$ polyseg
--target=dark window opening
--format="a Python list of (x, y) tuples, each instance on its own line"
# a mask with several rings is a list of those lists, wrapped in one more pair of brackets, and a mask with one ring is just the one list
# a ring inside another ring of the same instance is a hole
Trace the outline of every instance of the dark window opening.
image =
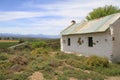
[(116, 40), (115, 39), (115, 37), (112, 37), (112, 41)]
[(88, 45), (89, 47), (93, 47), (93, 38), (92, 37), (88, 37)]
[(68, 46), (70, 46), (70, 38), (68, 38)]
[(81, 38), (79, 38), (78, 41), (79, 45), (81, 45)]

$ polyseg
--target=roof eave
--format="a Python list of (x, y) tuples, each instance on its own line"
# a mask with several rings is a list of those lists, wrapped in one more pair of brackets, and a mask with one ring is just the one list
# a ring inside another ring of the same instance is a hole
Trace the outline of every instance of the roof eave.
[(67, 34), (60, 34), (64, 36), (71, 35), (79, 35), (88, 34), (101, 33), (105, 33), (103, 32), (108, 31), (106, 30), (104, 31), (92, 32), (81, 33), (77, 33)]

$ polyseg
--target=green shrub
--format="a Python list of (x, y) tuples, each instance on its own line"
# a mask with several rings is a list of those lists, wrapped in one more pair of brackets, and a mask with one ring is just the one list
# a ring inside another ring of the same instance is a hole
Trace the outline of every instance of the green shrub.
[(40, 65), (43, 63), (41, 62), (37, 61), (39, 60), (34, 60), (29, 64), (30, 68), (34, 71), (38, 71), (41, 70), (44, 65)]
[(69, 77), (73, 77), (80, 80), (90, 80), (88, 79), (93, 80), (104, 80), (105, 77), (99, 74), (91, 72), (90, 73), (86, 73), (80, 70), (76, 70), (66, 69), (65, 71), (64, 69), (64, 74), (65, 76), (71, 78)]
[(85, 74), (84, 76), (84, 73), (79, 70), (75, 71), (77, 70), (73, 70), (68, 69), (64, 70), (64, 75), (66, 75), (66, 77), (72, 77), (82, 79), (86, 78), (85, 79), (87, 78)]
[(82, 65), (82, 62), (74, 59), (69, 58), (71, 59), (66, 59), (65, 61), (67, 64), (72, 66), (78, 68)]
[(42, 48), (40, 47), (45, 48), (47, 45), (48, 44), (44, 41), (40, 41), (38, 42), (33, 42), (32, 44), (32, 48), (35, 48), (33, 49), (38, 48)]
[(65, 76), (65, 75), (61, 75), (57, 77), (59, 78), (56, 80), (69, 80), (68, 77)]
[(45, 78), (49, 80), (54, 80), (55, 72), (53, 67), (48, 64), (45, 65), (44, 63), (44, 66), (42, 66), (41, 70)]
[(4, 74), (0, 74), (0, 80), (6, 80), (6, 78)]
[(60, 40), (58, 39), (52, 39), (54, 40), (50, 39), (52, 40), (47, 40), (47, 46), (53, 49), (54, 50), (60, 51)]
[(16, 56), (12, 58), (10, 58), (10, 62), (14, 63), (14, 64), (27, 65), (28, 63), (28, 59), (26, 57), (22, 56)]
[(9, 56), (7, 53), (0, 53), (0, 60), (7, 60)]
[(45, 72), (52, 73), (54, 71), (52, 67), (48, 65), (49, 66), (46, 66), (42, 68)]
[[(13, 64), (10, 62), (9, 61), (0, 61), (0, 71), (3, 71), (2, 73), (6, 73), (8, 68), (9, 69)], [(0, 73), (1, 73), (1, 72)]]
[(73, 54), (69, 54), (61, 52), (57, 52), (56, 57), (56, 58), (61, 59), (63, 59), (74, 58), (75, 55)]
[(32, 50), (31, 54), (34, 56), (35, 56), (43, 55), (44, 53), (44, 55), (49, 53), (48, 52), (46, 49), (41, 48), (37, 48), (33, 50)]
[(105, 58), (100, 57), (96, 56), (91, 56), (87, 58), (85, 62), (86, 66), (87, 66), (91, 68), (102, 67), (109, 67), (109, 61)]
[(16, 65), (11, 66), (10, 69), (12, 72), (17, 72), (24, 71), (26, 68), (23, 66), (18, 64), (14, 64)]
[(11, 79), (14, 80), (28, 80), (28, 77), (31, 75), (28, 73), (23, 72), (21, 73), (14, 74), (13, 78)]
[(32, 69), (34, 71), (44, 70), (45, 68), (49, 67), (50, 62), (48, 61), (43, 61), (37, 60), (33, 60), (29, 65)]
[(52, 67), (57, 67), (61, 65), (62, 65), (62, 61), (60, 61), (56, 59), (51, 59), (49, 65)]
[(105, 75), (110, 76), (120, 76), (120, 65), (118, 64), (111, 64), (110, 63), (109, 68), (98, 68), (97, 67), (96, 72), (98, 72)]
[(19, 43), (24, 43), (25, 41), (21, 39), (20, 38)]

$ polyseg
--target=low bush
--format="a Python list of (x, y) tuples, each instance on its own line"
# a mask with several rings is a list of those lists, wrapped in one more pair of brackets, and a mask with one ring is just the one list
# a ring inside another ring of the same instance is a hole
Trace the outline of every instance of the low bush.
[(54, 50), (60, 51), (60, 40), (58, 39), (55, 39), (51, 40), (47, 40), (46, 43), (47, 41), (47, 46), (53, 49)]
[(106, 68), (109, 67), (109, 61), (105, 58), (100, 57), (96, 56), (91, 56), (87, 58), (85, 62), (85, 65), (91, 68), (104, 67)]
[(73, 70), (68, 69), (64, 70), (64, 75), (67, 77), (65, 78), (70, 77), (68, 78), (73, 77), (80, 80), (104, 80), (105, 76), (103, 76), (99, 74), (93, 72), (87, 73), (80, 70)]
[(7, 60), (9, 57), (10, 56), (6, 53), (0, 53), (0, 60)]
[(27, 65), (28, 61), (27, 58), (26, 58), (22, 56), (16, 56), (14, 57), (9, 59), (11, 63), (12, 62), (14, 64)]
[(20, 39), (18, 43), (24, 43), (25, 41), (21, 39)]
[(110, 63), (109, 68), (99, 68), (101, 67), (97, 68), (96, 69), (95, 71), (108, 76), (120, 76), (120, 65), (118, 64), (111, 64)]
[(60, 77), (59, 75), (57, 80), (69, 80), (69, 78), (64, 75), (60, 75)]
[(29, 65), (30, 67), (33, 71), (37, 71), (41, 70), (42, 66), (41, 65), (38, 61), (33, 60)]
[(44, 41), (40, 41), (38, 42), (34, 42), (32, 43), (32, 47), (33, 49), (38, 48), (43, 48), (47, 47), (47, 43)]
[(80, 67), (82, 64), (82, 62), (74, 59), (69, 58), (71, 59), (66, 59), (65, 61), (67, 64), (77, 68), (81, 68)]
[(48, 64), (50, 63), (44, 63), (41, 68), (41, 71), (46, 79), (47, 80), (54, 80), (55, 72), (54, 68), (53, 67)]
[(52, 67), (57, 67), (62, 65), (64, 63), (62, 61), (55, 59), (51, 59), (49, 65)]
[(14, 65), (10, 67), (11, 72), (19, 72), (25, 70), (25, 67), (17, 64)]
[(4, 74), (0, 74), (0, 80), (6, 80), (6, 78)]
[(47, 49), (39, 48), (35, 48), (37, 49), (32, 50), (31, 54), (34, 56), (44, 55), (43, 54), (45, 55), (46, 54), (48, 54), (48, 53)]
[(59, 59), (65, 59), (74, 58), (75, 55), (73, 54), (69, 54), (61, 52), (57, 52), (56, 56), (55, 57)]
[[(13, 64), (11, 62), (7, 61), (0, 61), (0, 70), (3, 71), (5, 71), (6, 73), (7, 69), (9, 69)], [(5, 72), (1, 72), (3, 73)]]
[(12, 80), (28, 80), (28, 77), (31, 75), (29, 73), (23, 72), (22, 73), (18, 73), (13, 75)]

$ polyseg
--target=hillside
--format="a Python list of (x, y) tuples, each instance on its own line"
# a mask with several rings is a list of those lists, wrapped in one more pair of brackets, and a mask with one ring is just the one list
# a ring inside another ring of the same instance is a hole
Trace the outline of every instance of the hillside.
[(13, 49), (1, 49), (0, 52), (0, 80), (41, 80), (105, 80), (103, 79), (109, 80), (111, 77), (111, 80), (115, 77), (118, 78), (120, 78), (120, 65), (118, 64), (109, 63), (107, 59), (95, 56), (88, 57), (82, 56), (78, 56), (78, 54), (68, 54), (61, 52), (60, 51), (60, 46), (59, 39), (55, 40), (57, 39), (50, 40), (46, 39), (48, 40), (31, 41), (21, 46), (17, 47)]
[(60, 35), (50, 35), (38, 34), (18, 34), (6, 33), (0, 33), (0, 37), (11, 37), (24, 38), (48, 38), (53, 39), (60, 38)]

